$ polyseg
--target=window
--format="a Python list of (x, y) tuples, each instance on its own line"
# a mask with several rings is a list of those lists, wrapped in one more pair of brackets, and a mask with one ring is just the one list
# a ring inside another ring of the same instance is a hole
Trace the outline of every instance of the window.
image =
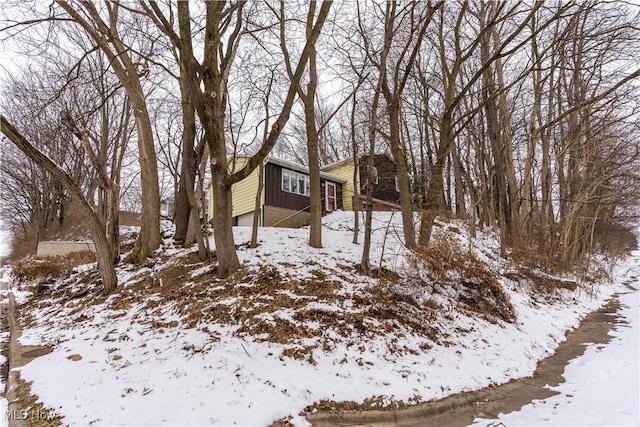
[(290, 192), (290, 177), (289, 175), (284, 173), (286, 171), (283, 171), (282, 178), (282, 190), (285, 191)]
[(282, 190), (288, 192), (310, 197), (310, 183), (309, 176), (304, 174), (299, 173), (286, 169), (282, 169)]

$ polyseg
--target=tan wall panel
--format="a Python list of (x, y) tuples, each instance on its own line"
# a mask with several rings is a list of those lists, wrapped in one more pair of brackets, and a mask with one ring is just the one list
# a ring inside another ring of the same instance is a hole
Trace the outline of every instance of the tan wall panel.
[(272, 226), (290, 228), (297, 228), (308, 224), (310, 220), (310, 212), (297, 212), (289, 209), (270, 206), (264, 206), (264, 226), (268, 227)]
[(93, 242), (81, 242), (59, 241), (44, 241), (38, 243), (36, 256), (63, 256), (70, 253), (88, 251), (95, 252), (95, 246)]
[(250, 212), (239, 216), (237, 219), (237, 225), (239, 226), (248, 227), (253, 227), (254, 212)]

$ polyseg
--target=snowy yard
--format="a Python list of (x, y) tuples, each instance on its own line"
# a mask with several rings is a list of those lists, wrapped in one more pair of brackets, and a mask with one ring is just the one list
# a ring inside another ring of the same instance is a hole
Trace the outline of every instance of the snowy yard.
[[(443, 241), (454, 242), (490, 268), (507, 299), (508, 310), (487, 308), (487, 300), (473, 301), (473, 289), (452, 285), (465, 278), (446, 273), (438, 281), (419, 272), (397, 239), (400, 217), (378, 212), (371, 263), (397, 272), (400, 278), (379, 280), (355, 274), (353, 266), (360, 261), (362, 246), (351, 243), (352, 213), (339, 212), (326, 217), (322, 250), (306, 246), (307, 229), (260, 229), (260, 246), (255, 249), (240, 248), (239, 255), (247, 268), (233, 283), (214, 281), (210, 266), (191, 267), (184, 249), (168, 249), (172, 257), (146, 267), (143, 271), (119, 270), (121, 290), (106, 298), (90, 295), (74, 298), (68, 293), (82, 287), (73, 277), (23, 306), (22, 316), (28, 322), (20, 342), (51, 346), (52, 352), (21, 368), (21, 378), (33, 382), (31, 390), (69, 425), (265, 425), (289, 416), (293, 425), (309, 425), (299, 414), (308, 407), (330, 407), (346, 400), (368, 408), (426, 401), (531, 375), (538, 361), (550, 355), (571, 328), (614, 293), (623, 291), (623, 314), (630, 324), (619, 326), (610, 346), (591, 349), (568, 368), (568, 382), (557, 388), (561, 395), (526, 407), (520, 413), (505, 415), (505, 425), (540, 423), (543, 419), (552, 425), (574, 422), (561, 414), (595, 411), (603, 415), (590, 399), (591, 390), (624, 388), (629, 401), (619, 403), (620, 411), (601, 422), (627, 423), (638, 419), (637, 401), (628, 413), (629, 402), (638, 396), (638, 253), (616, 271), (616, 283), (579, 283), (575, 291), (557, 288), (542, 296), (515, 266), (497, 256), (499, 249), (494, 237), (486, 233), (473, 240), (459, 225), (440, 224), (436, 230)], [(236, 228), (236, 243), (243, 244), (249, 240), (250, 228)], [(424, 281), (409, 281), (412, 271)], [(633, 342), (635, 353), (624, 350)], [(88, 268), (80, 267), (78, 277)]]

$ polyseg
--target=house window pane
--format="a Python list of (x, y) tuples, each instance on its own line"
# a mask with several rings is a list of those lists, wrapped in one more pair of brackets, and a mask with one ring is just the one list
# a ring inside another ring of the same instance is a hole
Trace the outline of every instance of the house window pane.
[(290, 170), (282, 169), (282, 190), (285, 191), (309, 197), (310, 193), (310, 179), (308, 175), (301, 173), (295, 172)]

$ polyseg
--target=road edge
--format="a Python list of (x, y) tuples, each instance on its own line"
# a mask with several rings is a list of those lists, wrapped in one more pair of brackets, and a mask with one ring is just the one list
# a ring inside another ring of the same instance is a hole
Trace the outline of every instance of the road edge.
[(24, 427), (28, 424), (18, 416), (6, 416), (10, 414), (20, 414), (22, 409), (17, 391), (19, 383), (20, 375), (18, 368), (23, 366), (22, 359), (22, 347), (19, 341), (22, 332), (17, 323), (16, 307), (17, 305), (13, 294), (10, 290), (8, 294), (9, 302), (9, 330), (10, 334), (9, 345), (9, 370), (6, 388), (6, 396), (8, 403), (8, 414), (3, 414), (8, 420), (8, 427)]
[[(561, 378), (567, 363), (574, 358), (584, 354), (589, 343), (606, 343), (612, 339), (608, 332), (615, 328), (619, 319), (618, 311), (620, 304), (617, 292), (604, 301), (601, 307), (587, 314), (576, 328), (565, 331), (565, 338), (549, 357), (538, 361), (534, 374), (529, 377), (515, 378), (508, 382), (478, 390), (455, 394), (441, 399), (420, 404), (406, 408), (391, 410), (365, 410), (353, 412), (321, 412), (303, 415), (312, 427), (330, 427), (341, 426), (360, 427), (364, 426), (381, 427), (468, 425), (473, 422), (473, 417), (465, 423), (450, 419), (450, 411), (460, 410), (467, 416), (474, 412), (493, 419), (495, 414), (485, 409), (527, 389), (537, 393), (536, 399), (547, 398), (559, 393), (546, 389), (544, 385), (557, 385), (563, 380), (557, 380), (557, 376)], [(529, 402), (524, 399), (516, 399), (508, 404), (519, 408)], [(583, 334), (595, 334), (594, 340), (585, 340)], [(284, 424), (273, 423), (272, 427), (278, 427)], [(598, 327), (593, 331), (594, 325)]]

